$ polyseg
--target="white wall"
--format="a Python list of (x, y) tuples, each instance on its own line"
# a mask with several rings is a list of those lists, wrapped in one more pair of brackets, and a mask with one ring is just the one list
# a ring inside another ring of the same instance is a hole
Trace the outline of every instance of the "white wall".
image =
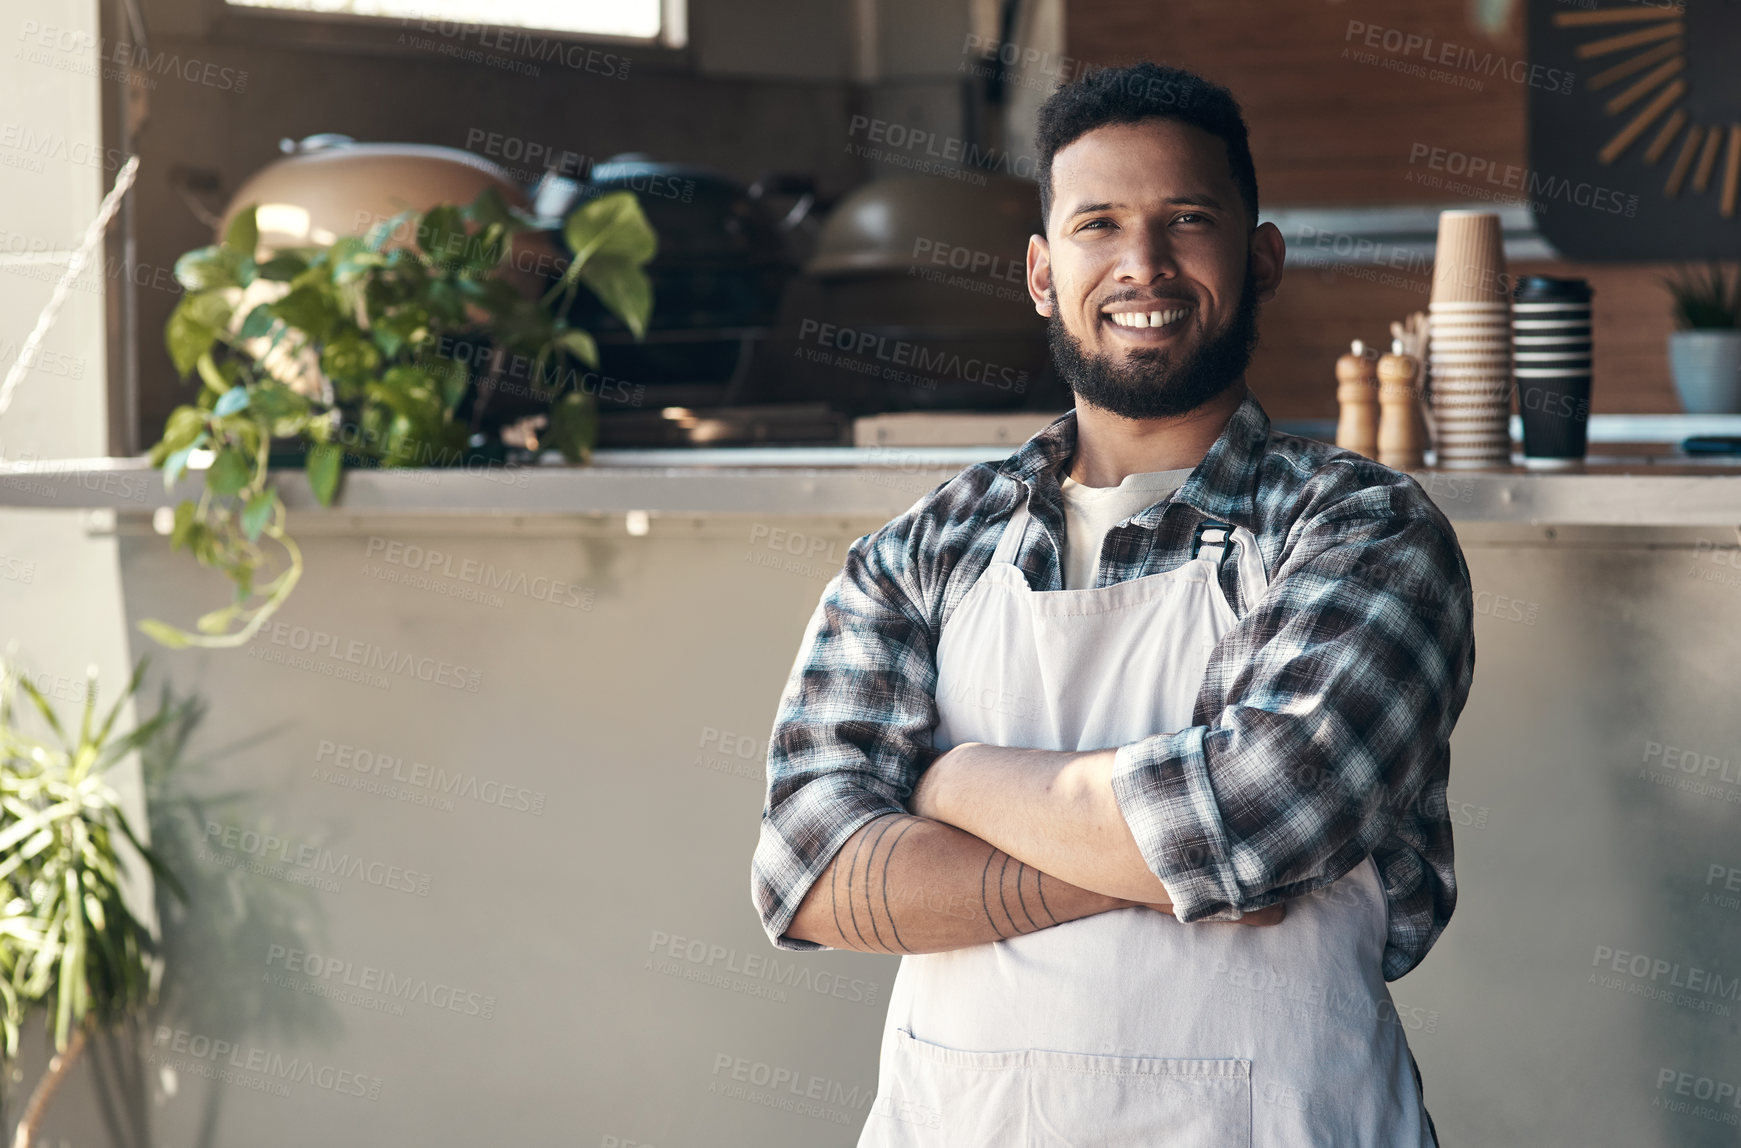
[[(94, 63), (98, 20), (96, 0), (34, 0), (28, 5), (10, 5), (0, 23), (6, 62), (0, 69), (0, 373), (10, 368), (112, 179), (103, 162), (102, 84)], [(65, 715), (78, 713), (88, 664), (99, 670), (99, 710), (107, 706), (126, 682), (136, 650), (123, 618), (114, 536), (90, 536), (83, 511), (0, 509), (0, 642)], [(59, 318), (0, 421), (0, 454), (8, 461), (90, 457), (107, 450), (105, 296), (108, 286), (101, 248), (60, 311)], [(131, 809), (135, 825), (143, 824), (136, 764), (129, 762), (112, 777)], [(41, 1069), (40, 1057), (26, 1057), (23, 1085), (8, 1085), (14, 1118)], [(87, 1102), (79, 1079), (56, 1102), (69, 1108)], [(133, 890), (136, 908), (149, 913), (149, 886), (141, 881)], [(132, 728), (130, 706), (119, 719), (119, 729)]]

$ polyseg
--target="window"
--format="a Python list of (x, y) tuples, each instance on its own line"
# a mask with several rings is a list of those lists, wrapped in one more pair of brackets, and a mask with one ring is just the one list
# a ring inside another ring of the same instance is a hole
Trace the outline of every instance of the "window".
[(683, 45), (682, 0), (226, 0), (231, 6), (320, 15), (334, 15), (459, 26), (515, 27), (554, 32), (638, 40), (673, 47)]

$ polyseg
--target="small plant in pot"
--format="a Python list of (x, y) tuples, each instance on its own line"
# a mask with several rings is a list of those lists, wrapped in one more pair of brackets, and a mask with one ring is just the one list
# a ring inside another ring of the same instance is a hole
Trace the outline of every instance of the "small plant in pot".
[[(386, 219), (363, 236), (344, 236), (325, 246), (280, 249), (261, 260), (254, 210), (237, 213), (220, 244), (185, 253), (174, 270), (186, 292), (168, 321), (164, 341), (179, 373), (202, 383), (198, 399), (173, 411), (150, 455), (169, 488), (196, 461), (207, 461), (203, 492), (175, 507), (171, 544), (234, 582), (234, 600), (198, 619), (197, 634), (153, 618), (139, 628), (165, 646), (236, 646), (246, 643), (287, 598), (303, 571), (300, 551), (285, 530), (286, 512), (269, 476), (273, 457), (301, 453), (312, 492), (322, 505), (331, 506), (345, 465), (398, 467), (460, 465), (472, 458), (470, 429), (457, 413), (473, 387), (473, 370), (453, 355), (459, 346), (486, 344), (532, 361), (532, 378), (552, 395), (542, 439), (575, 464), (587, 461), (596, 438), (596, 403), (567, 362), (598, 366), (594, 340), (561, 318), (583, 284), (640, 337), (650, 316), (653, 295), (643, 267), (656, 252), (656, 239), (631, 192), (591, 199), (562, 220), (563, 234), (574, 254), (557, 282), (540, 298), (527, 298), (503, 275), (516, 236), (542, 226), (487, 189), (469, 206), (443, 205)], [(281, 569), (264, 579), (268, 542), (282, 551)]]
[(1713, 261), (1702, 274), (1684, 270), (1678, 280), (1663, 280), (1673, 296), (1677, 331), (1670, 335), (1669, 354), (1673, 383), (1684, 410), (1689, 413), (1741, 413), (1741, 273), (1729, 276), (1720, 262)]

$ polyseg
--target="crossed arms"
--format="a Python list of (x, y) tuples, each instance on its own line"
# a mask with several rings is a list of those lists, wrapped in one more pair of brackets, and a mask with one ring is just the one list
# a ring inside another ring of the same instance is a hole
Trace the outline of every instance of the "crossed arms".
[[(854, 833), (804, 898), (787, 935), (836, 948), (888, 953), (928, 953), (1000, 940), (1113, 909), (1140, 908), (1173, 913), (1165, 886), (1150, 872), (1117, 807), (1110, 784), (1114, 751), (1075, 753), (1003, 748), (968, 742), (938, 757), (922, 776), (908, 803), (911, 813), (878, 816)], [(1280, 903), (1241, 918), (1245, 925), (1271, 925), (1281, 920), (1286, 908)]]

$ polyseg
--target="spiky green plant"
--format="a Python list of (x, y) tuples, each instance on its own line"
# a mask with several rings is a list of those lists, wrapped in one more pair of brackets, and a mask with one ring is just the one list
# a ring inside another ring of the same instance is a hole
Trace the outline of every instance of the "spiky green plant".
[[(126, 688), (99, 723), (95, 721), (96, 669), (90, 669), (75, 738), (36, 685), (8, 659), (0, 659), (0, 1069), (11, 1072), (26, 1016), (40, 1006), (50, 1019), (56, 1055), (28, 1103), (14, 1142), (28, 1143), (42, 1112), (94, 1030), (113, 1025), (149, 1005), (160, 972), (150, 931), (132, 913), (121, 891), (127, 865), (120, 844), (124, 838), (164, 886), (185, 899), (180, 884), (134, 833), (106, 776), (108, 770), (151, 738), (168, 715), (163, 713), (110, 740), (123, 701), (137, 690), (147, 663), (142, 656)], [(31, 736), (15, 721), (16, 693), (23, 692), (58, 745)]]
[(1723, 264), (1713, 259), (1701, 276), (1690, 269), (1683, 269), (1678, 280), (1663, 279), (1673, 298), (1676, 324), (1683, 329), (1732, 329), (1741, 326), (1741, 272), (1732, 279), (1726, 275)]

